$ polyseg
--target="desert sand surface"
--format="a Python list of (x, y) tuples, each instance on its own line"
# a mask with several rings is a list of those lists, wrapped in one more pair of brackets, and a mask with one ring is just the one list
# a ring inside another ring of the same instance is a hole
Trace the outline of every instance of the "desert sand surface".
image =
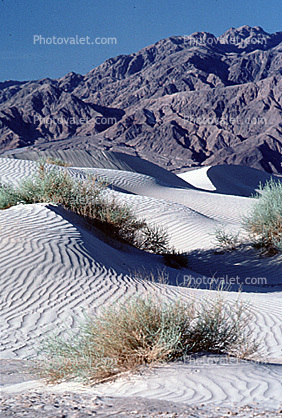
[[(267, 410), (278, 409), (282, 398), (282, 311), (281, 300), (282, 256), (262, 257), (249, 244), (231, 253), (214, 253), (214, 230), (220, 225), (233, 232), (241, 231), (241, 219), (255, 201), (250, 196), (258, 189), (259, 183), (271, 178), (268, 174), (251, 168), (230, 166), (206, 167), (186, 172), (177, 176), (162, 169), (154, 169), (154, 165), (136, 157), (136, 171), (132, 161), (118, 161), (117, 153), (114, 166), (105, 153), (101, 164), (83, 156), (81, 151), (77, 165), (73, 157), (72, 166), (67, 168), (72, 175), (81, 177), (90, 172), (106, 180), (109, 186), (106, 192), (120, 201), (130, 204), (135, 213), (149, 223), (164, 227), (168, 232), (171, 244), (178, 250), (189, 252), (189, 269), (175, 269), (165, 266), (162, 257), (105, 240), (98, 232), (89, 228), (79, 217), (53, 205), (36, 204), (15, 206), (0, 212), (0, 249), (2, 361), (23, 361), (35, 355), (40, 342), (50, 333), (62, 332), (69, 327), (75, 329), (84, 313), (94, 313), (102, 306), (126, 299), (136, 294), (154, 293), (164, 298), (189, 300), (214, 299), (217, 293), (199, 282), (194, 287), (181, 286), (188, 278), (201, 279), (205, 277), (224, 278), (237, 277), (241, 288), (240, 299), (248, 302), (254, 315), (252, 326), (255, 336), (262, 341), (261, 363), (204, 355), (191, 359), (146, 370), (92, 387), (86, 387), (74, 381), (48, 387), (41, 381), (29, 377), (23, 381), (4, 380), (1, 385), (2, 393), (8, 395), (36, 391), (58, 393), (79, 393), (108, 397), (138, 398), (170, 402), (192, 406), (209, 405), (222, 407), (256, 405)], [(16, 183), (34, 173), (37, 167), (34, 161), (0, 157), (0, 177), (2, 181)], [(145, 279), (152, 273), (156, 277), (160, 271), (168, 277), (168, 284), (155, 284)], [(230, 290), (223, 293), (227, 304), (238, 299), (238, 286), (231, 286)], [(264, 278), (264, 283), (250, 282), (249, 278)]]

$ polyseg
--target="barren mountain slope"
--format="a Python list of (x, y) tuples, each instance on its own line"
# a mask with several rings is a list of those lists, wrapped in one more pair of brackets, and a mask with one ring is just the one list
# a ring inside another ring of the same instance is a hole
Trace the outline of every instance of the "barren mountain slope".
[(0, 151), (4, 151), (18, 147), (31, 146), (37, 149), (56, 148), (95, 148), (138, 155), (173, 171), (178, 171), (186, 167), (202, 165), (213, 165), (225, 163), (247, 165), (270, 172), (282, 173), (281, 109), (282, 97), (281, 67), (282, 32), (270, 35), (258, 27), (243, 26), (237, 29), (230, 29), (219, 38), (204, 32), (164, 39), (133, 54), (109, 59), (85, 75), (71, 73), (57, 80), (46, 79), (20, 83), (11, 81), (0, 84)]

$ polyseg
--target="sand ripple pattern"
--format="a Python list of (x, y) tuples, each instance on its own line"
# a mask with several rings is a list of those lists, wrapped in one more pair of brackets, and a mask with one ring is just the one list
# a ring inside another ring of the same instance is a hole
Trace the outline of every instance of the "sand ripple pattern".
[(281, 405), (281, 397), (282, 365), (261, 365), (244, 362), (232, 363), (226, 359), (225, 365), (223, 360), (214, 356), (205, 356), (189, 363), (179, 363), (152, 370), (146, 379), (142, 376), (135, 376), (124, 380), (98, 386), (99, 393), (104, 395), (125, 396), (138, 396), (175, 402), (181, 402), (189, 404), (217, 404), (229, 406), (233, 403), (240, 404), (264, 404), (275, 408)]
[[(1, 358), (25, 358), (33, 354), (41, 339), (51, 332), (61, 332), (66, 328), (77, 328), (77, 318), (81, 318), (85, 312), (93, 313), (102, 306), (138, 293), (154, 292), (173, 301), (180, 297), (188, 301), (195, 298), (200, 301), (204, 298), (214, 300), (217, 292), (210, 290), (192, 289), (163, 285), (154, 285), (144, 280), (143, 272), (162, 270), (164, 266), (160, 256), (145, 254), (135, 249), (113, 247), (88, 230), (78, 218), (57, 207), (40, 204), (28, 205), (19, 205), (0, 212), (1, 343)], [(233, 274), (267, 275), (271, 285), (265, 294), (262, 289), (251, 288), (241, 294), (241, 299), (249, 302), (253, 317), (252, 327), (256, 338), (262, 341), (263, 353), (268, 361), (281, 364), (265, 364), (261, 365), (250, 363), (222, 364), (215, 358), (212, 363), (178, 364), (171, 365), (151, 371), (149, 377), (137, 376), (98, 387), (101, 393), (119, 396), (139, 396), (191, 403), (217, 403), (221, 404), (267, 402), (274, 408), (281, 401), (282, 357), (282, 310), (281, 295), (277, 286), (281, 281), (279, 265), (263, 259), (250, 263), (249, 259), (241, 254), (229, 254), (221, 262), (221, 274)], [(209, 277), (212, 268), (217, 270), (220, 259), (208, 252), (212, 245), (211, 231), (223, 221), (233, 230), (239, 229), (240, 213), (248, 208), (250, 199), (187, 188), (173, 187), (152, 176), (101, 169), (97, 174), (110, 178), (111, 183), (121, 190), (107, 192), (122, 202), (129, 203), (140, 217), (144, 217), (148, 222), (163, 226), (168, 230), (172, 245), (181, 250), (201, 250), (203, 255), (191, 258), (189, 269), (183, 270), (167, 269), (171, 280), (181, 282), (185, 274), (200, 277), (204, 274)], [(0, 159), (0, 177), (5, 181), (17, 182), (33, 173), (36, 167), (35, 162), (6, 159)], [(225, 292), (226, 303), (232, 303), (239, 297), (236, 292)], [(70, 174), (81, 177), (85, 176), (85, 170), (70, 168)]]
[[(73, 326), (74, 317), (81, 317), (82, 312), (89, 311), (102, 305), (107, 301), (114, 300), (137, 291), (141, 284), (131, 279), (124, 273), (118, 274), (110, 264), (109, 260), (114, 259), (114, 250), (106, 244), (98, 240), (86, 243), (79, 230), (56, 213), (43, 205), (20, 205), (0, 212), (0, 229), (1, 239), (0, 244), (1, 262), (0, 266), (2, 310), (2, 348), (4, 357), (26, 355), (32, 348), (35, 339), (51, 331), (55, 331), (57, 327)], [(96, 261), (93, 256), (96, 251), (98, 261), (102, 254), (101, 261), (105, 258), (105, 263)], [(132, 267), (137, 269), (138, 265)]]

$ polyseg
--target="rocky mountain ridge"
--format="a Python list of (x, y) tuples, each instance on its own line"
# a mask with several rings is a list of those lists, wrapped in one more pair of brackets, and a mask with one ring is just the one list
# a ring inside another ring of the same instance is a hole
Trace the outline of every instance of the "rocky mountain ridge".
[(228, 163), (245, 165), (276, 173), (282, 173), (282, 107), (282, 32), (268, 34), (259, 27), (244, 26), (237, 29), (232, 28), (218, 38), (206, 32), (198, 32), (191, 35), (177, 36), (162, 40), (135, 53), (111, 58), (85, 75), (76, 74), (72, 72), (57, 80), (46, 79), (26, 82), (7, 81), (0, 84), (0, 153), (23, 146), (34, 149), (63, 148), (75, 148), (100, 149), (137, 155), (173, 171), (180, 171), (190, 167)]

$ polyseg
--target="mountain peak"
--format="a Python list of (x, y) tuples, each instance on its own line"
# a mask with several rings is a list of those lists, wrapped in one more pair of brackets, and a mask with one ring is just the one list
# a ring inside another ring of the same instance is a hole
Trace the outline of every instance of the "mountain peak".
[(258, 34), (267, 35), (269, 36), (270, 35), (266, 32), (260, 27), (259, 26), (251, 27), (248, 25), (244, 25), (237, 28), (234, 28), (232, 27), (228, 30), (222, 35), (220, 36), (226, 36), (224, 35), (231, 34), (245, 36), (250, 36), (255, 34), (258, 35)]
[(234, 48), (244, 49), (250, 51), (257, 49), (266, 49), (271, 41), (272, 43), (273, 36), (264, 31), (261, 27), (257, 26), (255, 27), (251, 27), (247, 25), (244, 25), (238, 28), (231, 28), (218, 38), (222, 43)]

